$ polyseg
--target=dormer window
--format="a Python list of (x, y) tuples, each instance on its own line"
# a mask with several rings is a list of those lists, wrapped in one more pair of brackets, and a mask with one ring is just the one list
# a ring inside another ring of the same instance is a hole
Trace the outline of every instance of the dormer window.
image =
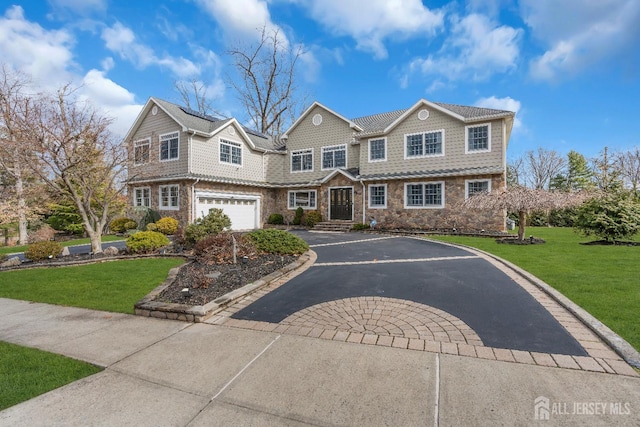
[(221, 139), (220, 142), (220, 162), (235, 165), (242, 166), (242, 151), (241, 144), (234, 142), (228, 141)]

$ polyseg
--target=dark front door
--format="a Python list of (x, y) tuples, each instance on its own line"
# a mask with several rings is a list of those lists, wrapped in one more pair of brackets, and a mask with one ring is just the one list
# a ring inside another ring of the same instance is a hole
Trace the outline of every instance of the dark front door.
[(352, 192), (352, 188), (335, 188), (330, 190), (330, 220), (352, 220), (352, 213), (353, 207)]

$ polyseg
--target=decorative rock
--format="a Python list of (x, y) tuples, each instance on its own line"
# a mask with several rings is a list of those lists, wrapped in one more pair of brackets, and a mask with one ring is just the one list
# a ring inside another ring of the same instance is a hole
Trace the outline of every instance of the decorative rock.
[(114, 246), (110, 246), (103, 250), (104, 255), (109, 256), (115, 256), (119, 254), (119, 249)]
[(13, 257), (9, 259), (1, 264), (0, 263), (0, 267), (9, 267), (18, 266), (22, 264), (22, 262), (19, 257)]
[(65, 257), (70, 255), (70, 253), (69, 248), (65, 246), (62, 251), (61, 254), (62, 257)]

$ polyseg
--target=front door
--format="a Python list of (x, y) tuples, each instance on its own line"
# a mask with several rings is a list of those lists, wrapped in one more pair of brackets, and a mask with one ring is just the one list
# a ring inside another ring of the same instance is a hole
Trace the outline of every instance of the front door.
[(352, 194), (352, 188), (332, 188), (330, 191), (330, 220), (352, 220), (353, 205)]

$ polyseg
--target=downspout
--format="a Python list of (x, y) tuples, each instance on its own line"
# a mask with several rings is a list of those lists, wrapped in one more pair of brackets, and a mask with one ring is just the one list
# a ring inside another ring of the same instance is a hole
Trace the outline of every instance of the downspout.
[(360, 178), (360, 182), (362, 186), (362, 224), (366, 224), (366, 210), (365, 212), (366, 206), (366, 188), (363, 180), (361, 179)]

